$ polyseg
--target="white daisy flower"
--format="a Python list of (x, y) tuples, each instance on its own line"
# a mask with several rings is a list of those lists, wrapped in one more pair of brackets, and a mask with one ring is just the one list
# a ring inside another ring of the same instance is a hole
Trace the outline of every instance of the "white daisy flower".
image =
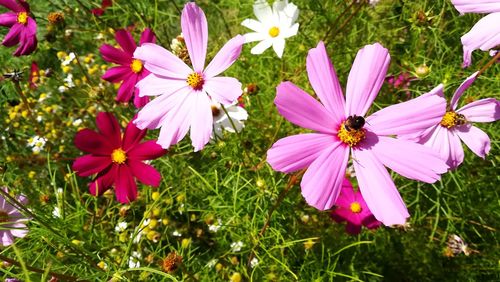
[(298, 17), (299, 13), (297, 6), (292, 3), (288, 3), (288, 0), (279, 1), (274, 1), (272, 9), (266, 0), (256, 0), (253, 7), (254, 13), (258, 20), (251, 19), (247, 19), (242, 22), (242, 25), (254, 31), (250, 33), (245, 34), (245, 43), (260, 41), (258, 44), (251, 49), (251, 54), (261, 54), (267, 49), (272, 46), (278, 57), (281, 58), (285, 47), (285, 39), (296, 35), (298, 31), (299, 25), (296, 21)]
[(128, 262), (129, 268), (139, 268), (140, 266), (140, 260), (142, 259), (142, 255), (139, 252), (133, 251), (130, 257)]
[(251, 268), (255, 268), (259, 263), (258, 259), (254, 257), (250, 262), (250, 264)]
[(127, 229), (128, 225), (128, 223), (124, 221), (122, 221), (118, 223), (115, 227), (115, 232), (119, 233), (123, 232)]
[(231, 243), (230, 248), (231, 246), (231, 251), (233, 252), (237, 252), (241, 251), (241, 249), (244, 245), (244, 243), (240, 241), (236, 242)]
[(221, 219), (217, 219), (217, 222), (213, 224), (208, 225), (208, 227), (209, 231), (215, 233), (220, 229), (222, 225), (222, 221)]
[(213, 138), (215, 135), (220, 138), (222, 137), (222, 131), (223, 129), (234, 134), (235, 130), (239, 132), (244, 128), (244, 122), (248, 117), (248, 113), (243, 107), (239, 106), (236, 102), (225, 107), (227, 114), (219, 103), (212, 101), (211, 106), (213, 118), (213, 127), (214, 131), (211, 137)]
[(70, 64), (71, 64), (72, 61), (75, 60), (76, 56), (75, 53), (71, 52), (72, 53), (68, 53), (70, 54), (68, 55), (62, 60), (61, 65), (66, 66)]

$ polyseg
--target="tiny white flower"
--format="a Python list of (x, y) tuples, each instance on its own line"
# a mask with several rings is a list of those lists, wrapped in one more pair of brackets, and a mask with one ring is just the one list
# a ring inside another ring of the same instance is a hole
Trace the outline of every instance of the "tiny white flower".
[[(130, 238), (132, 239), (134, 244), (136, 244), (140, 242), (142, 235), (142, 231), (140, 232), (137, 231), (140, 229), (136, 228), (133, 233), (130, 234)], [(135, 234), (135, 238), (134, 236)]]
[(52, 213), (54, 217), (61, 218), (61, 212), (59, 207), (54, 207), (54, 209)]
[(73, 81), (73, 74), (69, 73), (71, 74), (68, 74), (66, 78), (64, 80), (66, 83), (67, 87), (71, 88), (75, 87), (75, 85)]
[(272, 46), (278, 57), (281, 58), (285, 47), (285, 39), (296, 35), (298, 31), (299, 25), (296, 21), (298, 17), (299, 13), (297, 6), (292, 3), (288, 3), (288, 0), (274, 1), (272, 9), (266, 0), (256, 0), (253, 6), (254, 13), (258, 20), (251, 19), (247, 19), (242, 22), (242, 25), (254, 31), (250, 33), (245, 34), (245, 43), (260, 41), (258, 44), (251, 49), (251, 54), (261, 54), (267, 49)]
[(62, 93), (66, 92), (69, 88), (63, 85), (61, 86), (59, 86), (58, 89), (59, 92)]
[(250, 262), (250, 264), (251, 268), (252, 268), (256, 267), (259, 263), (258, 259), (254, 257)]
[(74, 121), (73, 119), (72, 125), (76, 127), (80, 126), (82, 123), (83, 122), (82, 119), (75, 119)]
[(211, 268), (213, 267), (217, 264), (218, 260), (218, 259), (213, 259), (209, 261), (205, 266), (207, 268)]
[(43, 121), (43, 116), (38, 115), (36, 118), (37, 122), (39, 122)]
[(246, 110), (235, 102), (225, 107), (226, 113), (222, 107), (221, 104), (214, 101), (211, 101), (211, 106), (213, 118), (213, 127), (214, 131), (211, 137), (213, 138), (215, 135), (220, 138), (222, 137), (222, 129), (232, 133), (236, 132), (240, 132), (244, 127), (244, 121), (248, 119), (248, 114)]
[(142, 224), (143, 227), (147, 227), (150, 223), (151, 221), (152, 220), (148, 218), (144, 220)]
[(119, 233), (123, 232), (127, 229), (128, 225), (128, 223), (124, 221), (122, 221), (118, 223), (115, 227), (115, 232)]
[(222, 224), (222, 220), (219, 218), (218, 220), (217, 218), (217, 223), (212, 224), (208, 225), (208, 227), (209, 231), (215, 233), (221, 228)]
[(104, 39), (104, 34), (102, 33), (98, 33), (95, 37), (96, 40), (100, 40)]
[(32, 147), (32, 151), (36, 154), (40, 153), (43, 149), (47, 141), (47, 139), (43, 137), (38, 136), (34, 136), (34, 137), (28, 139), (28, 146), (31, 147)]
[(172, 233), (173, 236), (180, 237), (182, 236), (182, 234), (176, 230)]
[(71, 52), (70, 54), (65, 57), (62, 61), (61, 65), (66, 66), (70, 64), (71, 64), (71, 63), (76, 57), (75, 53)]
[(231, 251), (234, 252), (238, 252), (242, 250), (240, 249), (244, 246), (243, 242), (239, 241), (237, 242), (235, 242), (231, 243), (230, 248), (231, 246)]
[(129, 263), (129, 268), (139, 268), (140, 266), (140, 260), (142, 257), (143, 256), (139, 253), (135, 251), (134, 251), (129, 258), (128, 265)]

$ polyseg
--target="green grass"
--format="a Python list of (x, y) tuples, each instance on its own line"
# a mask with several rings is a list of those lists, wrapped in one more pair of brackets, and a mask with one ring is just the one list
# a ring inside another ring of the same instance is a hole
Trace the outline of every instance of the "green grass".
[[(52, 68), (53, 76), (46, 78), (37, 90), (30, 90), (22, 82), (25, 95), (37, 102), (42, 93), (49, 94), (49, 98), (32, 104), (35, 112), (43, 116), (43, 122), (35, 123), (27, 116), (8, 117), (19, 97), (9, 80), (0, 83), (0, 121), (3, 127), (0, 158), (0, 183), (30, 198), (28, 207), (35, 216), (29, 223), (29, 236), (16, 240), (15, 246), (1, 248), (1, 255), (46, 272), (41, 274), (15, 265), (5, 265), (0, 269), (4, 277), (15, 277), (27, 281), (44, 281), (51, 271), (91, 281), (106, 281), (113, 277), (127, 281), (227, 281), (236, 271), (246, 280), (265, 281), (491, 281), (500, 279), (500, 252), (497, 232), (500, 215), (498, 190), (500, 149), (498, 124), (478, 124), (492, 139), (490, 155), (484, 161), (465, 148), (465, 161), (459, 169), (444, 175), (441, 181), (433, 185), (410, 181), (394, 174), (395, 181), (411, 214), (411, 229), (405, 231), (383, 227), (373, 232), (364, 230), (358, 237), (345, 234), (343, 225), (334, 223), (327, 212), (321, 212), (307, 205), (301, 195), (299, 185), (295, 185), (277, 207), (264, 234), (259, 235), (271, 209), (291, 177), (274, 171), (264, 162), (267, 149), (280, 138), (304, 131), (278, 115), (273, 103), (275, 88), (281, 81), (289, 80), (313, 94), (305, 72), (305, 59), (309, 50), (331, 30), (326, 40), (327, 49), (343, 86), (356, 53), (364, 45), (379, 42), (389, 49), (392, 60), (389, 73), (414, 72), (417, 67), (426, 64), (431, 72), (410, 84), (412, 98), (424, 93), (443, 82), (449, 98), (461, 82), (490, 59), (486, 52), (475, 51), (471, 68), (461, 69), (462, 49), (460, 38), (482, 16), (478, 15), (460, 16), (448, 0), (407, 1), (383, 0), (376, 7), (362, 6), (348, 22), (344, 22), (357, 6), (353, 6), (342, 19), (336, 20), (350, 2), (337, 0), (318, 1), (298, 0), (292, 1), (301, 9), (299, 34), (288, 40), (283, 58), (279, 60), (270, 49), (260, 56), (249, 54), (252, 44), (244, 46), (241, 57), (225, 74), (239, 79), (243, 84), (256, 83), (260, 92), (244, 97), (249, 118), (240, 134), (226, 134), (224, 139), (208, 146), (200, 153), (193, 153), (189, 138), (172, 147), (169, 154), (152, 162), (162, 175), (162, 182), (158, 190), (145, 186), (139, 186), (140, 199), (126, 207), (118, 203), (112, 195), (95, 198), (87, 190), (88, 178), (79, 178), (70, 169), (73, 159), (81, 154), (73, 145), (74, 134), (81, 127), (95, 128), (95, 112), (103, 110), (112, 111), (124, 124), (134, 116), (134, 107), (113, 102), (116, 92), (112, 85), (100, 79), (101, 70), (91, 74), (83, 61), (87, 54), (94, 54), (94, 62), (88, 66), (109, 65), (100, 58), (98, 47), (104, 43), (116, 44), (110, 30), (135, 25), (133, 33), (136, 39), (144, 27), (151, 27), (157, 35), (159, 43), (168, 49), (172, 39), (180, 33), (180, 12), (184, 2), (163, 0), (119, 1), (100, 18), (93, 17), (75, 1), (52, 0), (48, 1), (30, 1), (38, 22), (40, 43), (37, 52), (28, 57), (16, 58), (11, 57), (12, 48), (0, 48), (3, 72), (24, 68), (26, 75), (33, 59), (44, 69)], [(239, 24), (246, 18), (253, 18), (252, 1), (225, 0), (213, 1), (196, 1), (206, 13), (209, 25), (209, 59), (232, 36), (249, 32)], [(500, 66), (494, 65), (484, 73), (466, 93), (463, 100), (499, 96)], [(56, 55), (58, 51), (76, 52), (82, 62), (82, 68), (72, 64), (74, 79), (91, 78), (63, 94), (57, 90), (65, 76)], [(469, 256), (446, 257), (443, 252), (450, 234), (458, 234), (476, 251)], [(149, 217), (162, 222), (154, 229), (162, 235), (157, 243), (143, 235), (137, 244), (128, 238)], [(408, 99), (403, 91), (393, 91), (385, 84), (371, 111)], [(46, 14), (52, 11), (64, 11), (67, 27), (52, 31), (53, 43), (46, 40)], [(182, 267), (176, 273), (168, 274), (161, 271), (161, 261), (173, 250), (183, 257)], [(44, 152), (35, 156), (26, 145), (28, 138), (36, 135), (49, 136)], [(128, 269), (128, 258), (135, 250), (142, 254), (141, 269)], [(113, 230), (119, 221), (126, 221), (129, 227), (122, 237)], [(255, 268), (246, 266), (253, 251), (259, 263)], [(240, 241), (244, 244), (240, 251), (232, 252), (231, 243)], [(97, 7), (100, 1), (81, 0), (85, 7)], [(52, 215), (55, 206), (60, 208), (62, 216), (58, 219)], [(222, 224), (217, 232), (210, 232), (209, 224)], [(108, 265), (105, 272), (96, 265), (102, 260)], [(56, 112), (43, 112), (54, 105), (60, 106)], [(83, 120), (80, 126), (70, 125), (75, 118)], [(147, 134), (150, 139), (157, 138), (158, 130)], [(161, 193), (159, 199), (153, 200), (153, 191)], [(105, 39), (95, 39), (100, 32)], [(206, 265), (216, 259), (216, 266)], [(64, 35), (69, 28), (73, 36)], [(0, 28), (3, 37), (7, 28)], [(174, 236), (174, 230), (183, 235)]]

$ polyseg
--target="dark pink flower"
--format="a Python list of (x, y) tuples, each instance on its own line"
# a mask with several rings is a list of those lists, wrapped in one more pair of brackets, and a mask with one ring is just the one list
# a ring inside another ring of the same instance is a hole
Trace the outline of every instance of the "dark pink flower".
[(94, 14), (96, 16), (102, 16), (107, 8), (111, 6), (112, 6), (112, 0), (102, 0), (100, 8), (95, 8), (91, 10), (92, 14)]
[(337, 223), (347, 222), (346, 228), (346, 232), (352, 235), (356, 235), (360, 233), (363, 225), (369, 229), (375, 229), (382, 225), (380, 221), (376, 220), (359, 191), (354, 191), (353, 187), (348, 179), (344, 178), (339, 196), (335, 204), (335, 209), (331, 212), (331, 216)]
[(22, 0), (0, 0), (0, 5), (5, 7), (12, 11), (0, 15), (0, 26), (10, 27), (9, 31), (2, 42), (3, 46), (10, 47), (20, 44), (13, 54), (15, 56), (27, 55), (33, 52), (37, 46), (36, 32), (37, 26), (35, 20), (30, 17), (30, 13), (29, 4)]
[(157, 145), (155, 140), (152, 140), (140, 143), (146, 134), (147, 130), (139, 130), (132, 122), (129, 122), (122, 136), (120, 127), (115, 117), (110, 113), (98, 113), (96, 121), (99, 132), (88, 129), (84, 129), (78, 132), (75, 137), (75, 145), (79, 149), (90, 154), (77, 158), (73, 164), (72, 169), (76, 171), (78, 175), (84, 177), (97, 174), (96, 178), (89, 186), (91, 195), (100, 195), (108, 189), (114, 186), (117, 200), (122, 203), (127, 203), (137, 198), (137, 186), (134, 178), (147, 185), (156, 186), (160, 184), (161, 177), (160, 173), (151, 166), (142, 161), (155, 159), (167, 153), (168, 152)]
[[(116, 31), (115, 38), (121, 48), (119, 49), (107, 44), (101, 45), (100, 52), (104, 60), (121, 65), (109, 69), (102, 77), (105, 80), (115, 83), (122, 82), (117, 95), (116, 100), (122, 102), (129, 102), (133, 97), (134, 105), (138, 108), (144, 106), (149, 102), (149, 97), (139, 97), (139, 89), (135, 88), (136, 83), (140, 81), (145, 77), (151, 73), (145, 69), (141, 60), (134, 58), (133, 54), (137, 47), (137, 46), (130, 32), (123, 30)], [(154, 34), (151, 30), (146, 28), (141, 34), (140, 45), (144, 43), (154, 43), (156, 39)]]
[(33, 61), (31, 65), (29, 77), (29, 85), (31, 89), (35, 89), (38, 88), (38, 83), (40, 76), (39, 68), (37, 63), (35, 62), (37, 61)]

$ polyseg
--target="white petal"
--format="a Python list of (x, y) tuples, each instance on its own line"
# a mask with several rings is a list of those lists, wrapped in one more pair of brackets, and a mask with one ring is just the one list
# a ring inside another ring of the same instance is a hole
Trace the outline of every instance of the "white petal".
[(279, 58), (281, 58), (283, 54), (285, 46), (285, 40), (280, 38), (281, 39), (275, 39), (272, 45), (274, 50)]
[(269, 39), (265, 39), (259, 43), (254, 47), (251, 49), (251, 53), (254, 54), (261, 54), (266, 50), (273, 45), (273, 41)]

